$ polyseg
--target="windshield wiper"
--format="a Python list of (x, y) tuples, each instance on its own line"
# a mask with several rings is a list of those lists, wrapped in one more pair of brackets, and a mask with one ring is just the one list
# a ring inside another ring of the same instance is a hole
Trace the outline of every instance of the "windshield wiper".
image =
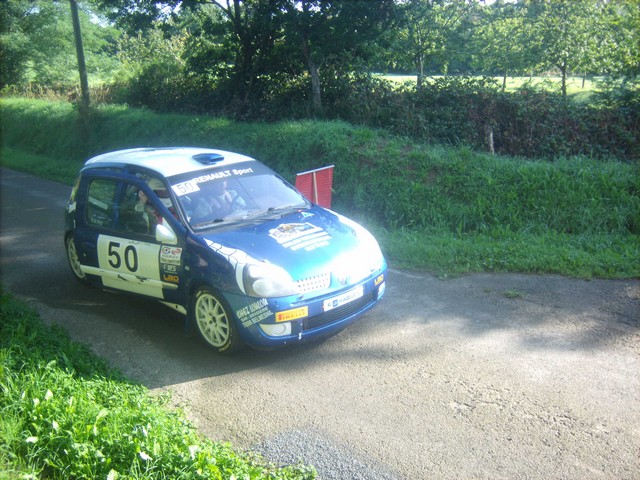
[(199, 223), (192, 225), (192, 228), (197, 229), (203, 229), (209, 226), (219, 223), (223, 223), (225, 220), (225, 218), (216, 218), (216, 219), (209, 221)]
[(284, 211), (288, 211), (294, 207), (292, 204), (291, 206), (275, 207), (270, 207), (266, 209), (257, 210), (249, 213), (239, 218), (243, 220), (253, 219), (263, 217), (269, 217), (269, 218), (280, 215)]
[(242, 215), (233, 215), (204, 222), (199, 223), (192, 225), (192, 228), (197, 229), (204, 229), (215, 224), (231, 222), (243, 222), (241, 221), (256, 219), (262, 217), (269, 217), (282, 216), (310, 208), (308, 203), (302, 204), (294, 204), (275, 207), (270, 207), (266, 209), (259, 210)]
[(278, 214), (282, 213), (283, 215), (285, 214), (297, 212), (301, 210), (305, 210), (309, 208), (309, 206), (307, 203), (299, 204), (284, 205), (279, 207), (270, 207), (267, 211), (269, 213)]

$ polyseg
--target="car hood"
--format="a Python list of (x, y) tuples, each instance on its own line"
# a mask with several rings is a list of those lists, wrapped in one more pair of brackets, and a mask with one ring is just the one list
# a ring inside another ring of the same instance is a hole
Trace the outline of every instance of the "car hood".
[(296, 280), (345, 269), (370, 272), (382, 267), (383, 260), (378, 245), (369, 232), (354, 222), (338, 214), (314, 205), (311, 209), (299, 211), (264, 221), (211, 231), (201, 235), (212, 250), (226, 257), (237, 270), (238, 264), (261, 262), (271, 263), (283, 268)]

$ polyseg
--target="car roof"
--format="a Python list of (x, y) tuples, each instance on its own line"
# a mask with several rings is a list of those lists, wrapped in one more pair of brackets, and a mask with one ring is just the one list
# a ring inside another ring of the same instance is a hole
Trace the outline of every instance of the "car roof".
[(220, 150), (195, 147), (169, 147), (165, 148), (137, 148), (115, 151), (99, 155), (90, 159), (85, 162), (85, 168), (97, 168), (118, 165), (131, 165), (138, 166), (153, 170), (167, 177), (200, 170), (213, 166), (222, 167), (233, 165), (242, 162), (251, 161), (256, 162), (256, 160), (241, 154)]

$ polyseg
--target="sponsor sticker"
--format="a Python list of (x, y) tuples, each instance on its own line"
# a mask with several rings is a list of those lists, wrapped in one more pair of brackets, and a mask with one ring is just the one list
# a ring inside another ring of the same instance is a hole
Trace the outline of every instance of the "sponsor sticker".
[(361, 285), (341, 295), (324, 301), (323, 304), (323, 308), (325, 312), (349, 303), (353, 301), (363, 297), (364, 293), (364, 289), (362, 285)]
[(177, 184), (173, 185), (172, 188), (176, 195), (180, 196), (199, 191), (200, 189), (197, 183), (192, 181), (187, 181)]
[(168, 264), (164, 263), (162, 264), (161, 264), (163, 272), (169, 274), (176, 274), (178, 271), (179, 266), (174, 264)]
[(163, 273), (163, 275), (162, 280), (166, 282), (173, 283), (179, 283), (179, 277), (176, 275)]
[(284, 247), (295, 251), (302, 249), (309, 251), (313, 250), (317, 248), (327, 246), (331, 237), (327, 232), (320, 227), (307, 223), (293, 223), (289, 224), (281, 224), (276, 228), (270, 230), (268, 235)]
[(160, 253), (160, 261), (163, 263), (173, 265), (180, 265), (181, 256), (182, 252), (182, 248), (177, 247), (163, 246)]
[(231, 169), (220, 171), (210, 173), (196, 177), (184, 182), (173, 185), (172, 188), (176, 195), (180, 196), (195, 192), (200, 191), (199, 184), (218, 180), (236, 176), (241, 176), (254, 173), (253, 168), (246, 168), (242, 169)]
[(260, 299), (236, 311), (237, 318), (245, 328), (260, 322), (273, 314), (269, 307), (267, 299)]
[(276, 314), (276, 321), (277, 323), (290, 321), (306, 317), (308, 316), (308, 306), (303, 306), (305, 307), (301, 307), (289, 310), (278, 312)]

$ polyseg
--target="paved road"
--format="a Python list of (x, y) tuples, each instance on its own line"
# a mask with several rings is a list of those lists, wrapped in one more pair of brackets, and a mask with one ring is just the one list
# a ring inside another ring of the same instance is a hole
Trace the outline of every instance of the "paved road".
[(323, 479), (447, 479), (451, 478), (564, 479), (640, 479), (640, 281), (582, 281), (553, 276), (475, 274), (445, 281), (426, 275), (391, 270), (386, 299), (358, 323), (324, 343), (272, 352), (243, 351), (230, 358), (220, 357), (184, 334), (181, 316), (156, 303), (81, 286), (72, 279), (67, 267), (62, 239), (63, 211), (69, 187), (1, 169), (0, 279), (5, 288), (33, 302), (47, 321), (59, 323), (128, 375), (155, 390), (169, 390), (204, 434), (242, 448), (259, 450), (278, 462), (315, 464)]

